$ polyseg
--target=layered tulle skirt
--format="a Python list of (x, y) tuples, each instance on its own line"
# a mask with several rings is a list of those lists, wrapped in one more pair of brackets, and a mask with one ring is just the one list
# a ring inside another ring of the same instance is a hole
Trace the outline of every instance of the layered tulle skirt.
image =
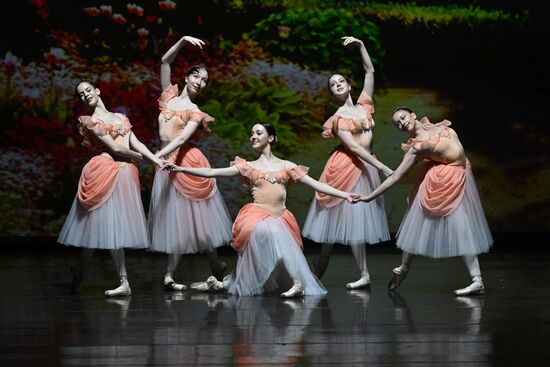
[(151, 197), (148, 221), (148, 227), (151, 238), (151, 249), (158, 252), (187, 254), (208, 251), (229, 243), (231, 239), (231, 224), (230, 216), (222, 197), (218, 190), (209, 198), (202, 200), (191, 200), (180, 193), (173, 184), (169, 171), (157, 169), (154, 180)]
[[(382, 196), (368, 203), (361, 202), (353, 205), (344, 200), (335, 206), (326, 208), (320, 205), (315, 197), (312, 202), (302, 231), (302, 236), (318, 243), (338, 243), (346, 245), (358, 245), (367, 243), (372, 244), (389, 240), (390, 238), (384, 206), (384, 200)], [(365, 164), (362, 173), (350, 192), (368, 195), (380, 184), (378, 170), (370, 165)]]
[(416, 196), (406, 213), (398, 231), (396, 245), (401, 249), (409, 253), (422, 255), (434, 258), (442, 258), (466, 255), (474, 255), (487, 252), (492, 245), (493, 241), (482, 206), (474, 178), (469, 166), (465, 171), (464, 194), (456, 209), (447, 215), (438, 217), (425, 214), (420, 203), (420, 195)]
[(146, 226), (146, 219), (141, 199), (139, 184), (129, 164), (121, 164), (119, 169), (118, 176), (114, 182), (115, 187), (108, 199), (98, 207), (90, 211), (84, 209), (76, 196), (57, 241), (62, 244), (86, 248), (101, 249), (144, 248), (150, 247)]
[(319, 280), (312, 274), (300, 247), (287, 224), (282, 219), (269, 216), (256, 224), (245, 249), (240, 253), (235, 272), (224, 279), (224, 287), (228, 289), (228, 293), (244, 296), (248, 296), (271, 293), (276, 290), (283, 291), (289, 288), (293, 284), (289, 281), (293, 278), (301, 280), (305, 295), (321, 295), (326, 294), (326, 290)]

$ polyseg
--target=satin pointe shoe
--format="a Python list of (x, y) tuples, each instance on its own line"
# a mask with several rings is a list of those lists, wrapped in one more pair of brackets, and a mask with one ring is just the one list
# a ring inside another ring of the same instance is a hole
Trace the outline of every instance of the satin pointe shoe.
[(303, 289), (301, 285), (301, 283), (295, 283), (290, 289), (280, 295), (280, 297), (285, 299), (303, 297), (305, 294)]
[(182, 291), (187, 289), (187, 286), (182, 284), (177, 283), (170, 277), (165, 277), (164, 280), (164, 289), (167, 291)]
[(223, 284), (224, 283), (220, 281), (214, 276), (210, 276), (206, 281), (206, 283), (210, 292), (221, 292), (225, 290)]
[(370, 289), (371, 285), (371, 283), (370, 276), (366, 275), (368, 276), (363, 276), (358, 280), (354, 282), (351, 282), (346, 284), (346, 288), (351, 290), (358, 289)]
[(108, 297), (113, 297), (130, 296), (131, 294), (131, 290), (128, 282), (126, 278), (121, 278), (120, 285), (120, 286), (114, 289), (105, 291), (105, 296)]
[(475, 281), (474, 281), (468, 286), (464, 288), (460, 289), (454, 291), (455, 296), (470, 296), (481, 295), (485, 293), (485, 291), (483, 283), (481, 280), (477, 280)]
[(393, 274), (392, 278), (388, 284), (388, 289), (390, 290), (394, 290), (399, 287), (406, 277), (408, 273), (409, 269), (408, 268), (401, 265), (400, 267), (394, 268), (392, 272)]

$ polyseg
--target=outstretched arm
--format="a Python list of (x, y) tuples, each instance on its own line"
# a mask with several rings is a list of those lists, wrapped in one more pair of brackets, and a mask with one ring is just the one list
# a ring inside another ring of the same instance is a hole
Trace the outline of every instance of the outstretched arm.
[(175, 150), (182, 146), (193, 134), (199, 126), (198, 122), (193, 121), (189, 121), (183, 130), (181, 130), (179, 134), (168, 144), (162, 149), (158, 152), (156, 154), (157, 157), (163, 157), (168, 155)]
[(331, 186), (316, 180), (305, 174), (299, 181), (312, 188), (316, 191), (318, 191), (326, 194), (344, 199), (349, 202), (353, 202), (353, 198), (351, 194), (334, 188)]
[(399, 181), (413, 168), (416, 163), (418, 159), (417, 152), (411, 148), (405, 155), (401, 163), (395, 171), (369, 195), (363, 195), (360, 197), (360, 201), (368, 202), (374, 199), (386, 191), (394, 185)]
[(364, 82), (362, 91), (372, 97), (374, 89), (374, 67), (372, 61), (364, 44), (363, 41), (356, 38), (347, 36), (341, 38), (344, 39), (344, 46), (350, 45), (354, 45), (359, 47), (360, 52), (363, 66), (365, 73)]
[(133, 132), (130, 132), (130, 136), (129, 143), (130, 141), (130, 146), (142, 155), (157, 165), (157, 166), (162, 168), (165, 162), (164, 162), (156, 156), (137, 138)]
[(228, 167), (224, 168), (196, 168), (184, 167), (178, 166), (172, 163), (168, 163), (164, 168), (171, 171), (187, 173), (192, 175), (209, 178), (212, 177), (230, 177), (235, 176), (239, 174), (237, 167), (233, 166)]
[(378, 160), (372, 155), (363, 147), (358, 144), (353, 138), (352, 134), (348, 131), (338, 130), (337, 135), (347, 149), (367, 163), (370, 164), (379, 170), (383, 172), (386, 177), (390, 176), (393, 172), (391, 169)]
[(131, 159), (138, 159), (140, 160), (144, 158), (141, 154), (116, 143), (113, 139), (109, 134), (101, 135), (96, 135), (96, 137), (114, 154), (120, 157)]
[(164, 90), (171, 85), (171, 69), (170, 65), (175, 59), (179, 51), (185, 42), (188, 42), (202, 49), (204, 42), (197, 38), (189, 36), (183, 36), (180, 40), (173, 45), (163, 56), (161, 60), (162, 60), (160, 73), (161, 85), (162, 90)]

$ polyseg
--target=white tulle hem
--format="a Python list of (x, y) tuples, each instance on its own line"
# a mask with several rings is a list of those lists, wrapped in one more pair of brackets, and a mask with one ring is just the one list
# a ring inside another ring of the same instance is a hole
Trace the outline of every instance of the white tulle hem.
[(300, 279), (305, 295), (322, 295), (327, 293), (326, 289), (321, 283), (311, 272), (307, 263), (306, 259), (287, 226), (282, 220), (269, 217), (257, 223), (251, 236), (247, 247), (239, 257), (235, 273), (228, 276), (224, 279), (224, 288), (228, 289), (229, 293), (241, 296), (249, 296), (275, 292), (276, 290), (284, 291), (292, 286), (291, 279)]
[(57, 241), (62, 244), (79, 247), (99, 249), (144, 248), (150, 247), (146, 226), (146, 219), (141, 199), (139, 186), (136, 182), (131, 169), (121, 167), (115, 188), (109, 199), (101, 206), (89, 212), (82, 207), (76, 196)]
[(197, 201), (191, 200), (180, 194), (172, 183), (168, 171), (157, 170), (154, 180), (151, 197), (148, 219), (148, 227), (151, 238), (151, 249), (158, 252), (187, 254), (207, 251), (230, 243), (232, 237), (230, 216), (219, 190), (207, 200)]
[[(373, 244), (390, 239), (383, 197), (378, 198), (368, 203), (360, 203), (354, 204), (344, 201), (334, 207), (324, 208), (313, 198), (302, 232), (303, 237), (310, 239), (317, 243), (339, 243), (345, 245)], [(355, 193), (368, 194), (380, 184), (378, 169), (365, 164), (365, 170), (351, 191)]]
[(419, 196), (416, 197), (406, 213), (398, 231), (396, 245), (401, 249), (409, 253), (422, 255), (434, 258), (442, 258), (466, 255), (475, 255), (489, 251), (493, 241), (481, 203), (474, 178), (471, 169), (466, 169), (465, 193), (458, 207), (449, 215), (442, 217), (434, 217), (424, 214), (419, 202)]

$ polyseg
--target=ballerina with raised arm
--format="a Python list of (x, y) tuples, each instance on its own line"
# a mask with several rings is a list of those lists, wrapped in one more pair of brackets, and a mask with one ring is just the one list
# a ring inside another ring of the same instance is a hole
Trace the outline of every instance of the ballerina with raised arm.
[(462, 256), (472, 280), (470, 285), (454, 292), (457, 297), (485, 293), (477, 254), (488, 252), (493, 242), (481, 203), (469, 162), (456, 132), (448, 126), (452, 124), (447, 120), (432, 125), (425, 116), (419, 121), (413, 111), (406, 107), (399, 107), (394, 111), (392, 118), (394, 126), (410, 135), (407, 143), (402, 145), (405, 154), (401, 163), (394, 173), (370, 194), (360, 196), (362, 201), (371, 201), (394, 185), (410, 171), (418, 161), (425, 161), (425, 173), (408, 197), (409, 207), (399, 228), (396, 245), (403, 250), (402, 264), (393, 270), (393, 277), (389, 285), (390, 290), (397, 288), (405, 278), (410, 268), (413, 255), (418, 254), (434, 258)]
[(126, 296), (131, 294), (125, 263), (124, 248), (145, 248), (149, 247), (145, 215), (142, 205), (138, 172), (132, 160), (147, 158), (156, 164), (159, 168), (165, 163), (149, 151), (131, 131), (131, 124), (125, 115), (108, 111), (100, 96), (100, 90), (88, 82), (84, 81), (78, 83), (75, 88), (78, 98), (94, 112), (89, 116), (79, 116), (79, 131), (84, 137), (84, 146), (96, 145), (102, 152), (94, 157), (84, 166), (79, 182), (77, 195), (58, 238), (59, 243), (83, 248), (79, 264), (71, 267), (72, 277), (72, 291), (76, 291), (82, 280), (95, 249), (110, 249), (120, 280), (120, 287), (105, 292), (105, 296)]
[(239, 175), (245, 179), (251, 191), (253, 202), (246, 205), (241, 209), (233, 225), (233, 238), (232, 245), (239, 255), (236, 271), (221, 282), (211, 276), (206, 282), (197, 284), (195, 288), (207, 290), (226, 289), (231, 293), (243, 296), (262, 294), (278, 288), (277, 277), (282, 269), (291, 279), (294, 285), (280, 296), (286, 298), (325, 294), (326, 290), (317, 278), (310, 271), (302, 251), (302, 242), (299, 228), (294, 216), (285, 206), (287, 184), (290, 179), (301, 182), (317, 191), (336, 196), (349, 202), (353, 202), (353, 195), (317, 181), (307, 175), (308, 168), (276, 157), (271, 150), (271, 146), (278, 140), (273, 125), (257, 123), (252, 127), (250, 139), (251, 146), (259, 155), (258, 159), (249, 162), (236, 156), (233, 166), (225, 168), (189, 168), (170, 165), (165, 168), (205, 177), (226, 177)]
[[(174, 282), (174, 273), (182, 255), (206, 251), (212, 272), (221, 281), (227, 265), (218, 259), (216, 248), (230, 242), (231, 238), (231, 220), (227, 209), (214, 179), (193, 176), (183, 173), (170, 172), (158, 169), (155, 175), (149, 210), (148, 225), (153, 250), (168, 253), (168, 262), (164, 277), (165, 290), (176, 291), (186, 289), (185, 285)], [(205, 42), (193, 37), (184, 36), (166, 52), (162, 59), (160, 74), (162, 92), (159, 102), (160, 113), (158, 121), (161, 149), (155, 154), (159, 157), (164, 157), (178, 165), (189, 167), (210, 167), (208, 160), (195, 143), (211, 131), (207, 125), (215, 119), (200, 111), (197, 105), (193, 102), (208, 84), (208, 74), (204, 66), (198, 65), (191, 67), (185, 77), (185, 83), (180, 93), (177, 86), (171, 83), (171, 65), (182, 46), (187, 42), (201, 49)]]
[[(379, 170), (387, 176), (393, 172), (373, 155), (373, 132), (375, 123), (372, 117), (374, 110), (373, 98), (374, 84), (374, 67), (363, 42), (353, 37), (342, 37), (344, 46), (356, 46), (359, 50), (365, 73), (363, 89), (356, 105), (351, 98), (351, 86), (341, 74), (333, 74), (329, 79), (328, 84), (331, 94), (340, 104), (339, 109), (324, 123), (322, 137), (327, 138), (337, 138), (342, 142), (332, 153), (321, 175), (319, 180), (343, 191), (360, 192), (370, 192), (380, 184)], [(367, 266), (366, 255), (366, 244), (373, 244), (390, 239), (386, 216), (382, 197), (370, 203), (361, 203), (353, 205), (341, 199), (318, 192), (312, 202), (303, 229), (303, 236), (322, 245), (321, 254), (313, 263), (315, 274), (321, 279), (328, 265), (332, 248), (335, 243), (351, 246), (361, 277), (356, 281), (345, 284), (348, 289), (366, 288), (370, 286), (370, 277)]]

